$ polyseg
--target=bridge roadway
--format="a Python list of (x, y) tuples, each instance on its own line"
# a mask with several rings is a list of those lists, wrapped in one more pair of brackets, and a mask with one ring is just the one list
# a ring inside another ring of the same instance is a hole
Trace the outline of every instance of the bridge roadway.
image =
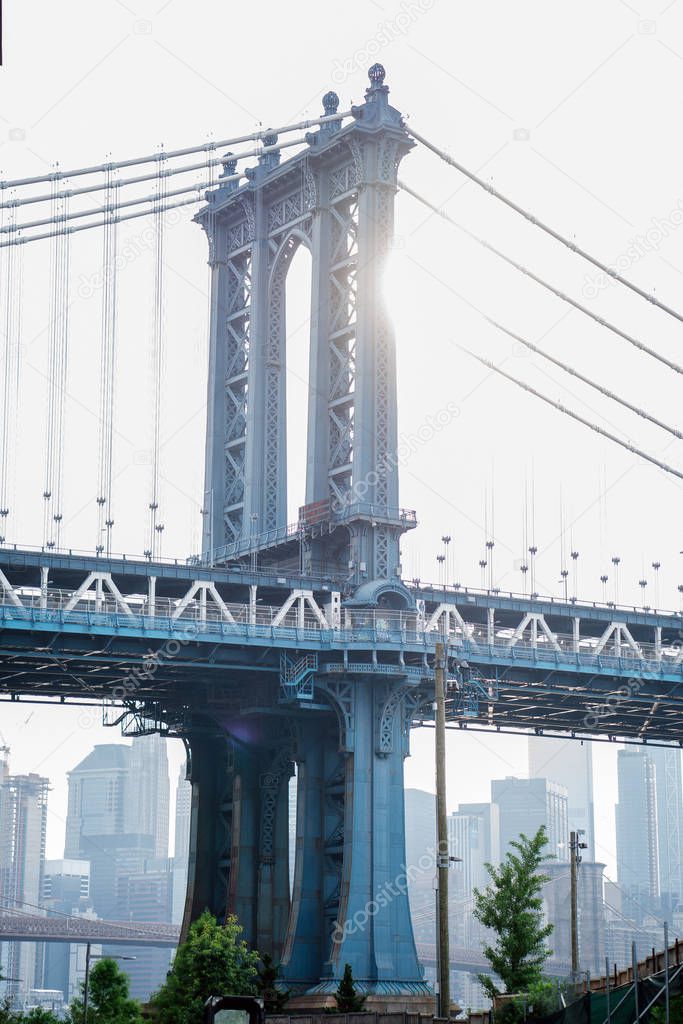
[(280, 702), (314, 708), (327, 679), (373, 674), (400, 681), (413, 700), (415, 725), (431, 719), (430, 682), (435, 641), (447, 638), (449, 655), (448, 717), (460, 727), (506, 728), (679, 742), (683, 720), (683, 639), (681, 614), (456, 588), (398, 586), (404, 595), (397, 603), (394, 584), (353, 588), (330, 577), (218, 568), (172, 561), (155, 562), (7, 548), (0, 550), (0, 695), (10, 699), (60, 699), (156, 708), (161, 726), (181, 729), (197, 697), (229, 702), (228, 688), (241, 683), (253, 692), (253, 707), (240, 713), (263, 711), (276, 693)]
[[(133, 924), (67, 916), (15, 915), (0, 915), (0, 941), (39, 941), (63, 943), (99, 943), (107, 945), (174, 947), (178, 944), (180, 933), (179, 926), (160, 922), (137, 922)], [(451, 947), (451, 965), (454, 970), (478, 972), (488, 970), (488, 965), (480, 952), (461, 947)], [(435, 946), (418, 943), (418, 956), (425, 966), (436, 967)], [(551, 973), (555, 970), (562, 976), (569, 973), (569, 964), (551, 961)]]

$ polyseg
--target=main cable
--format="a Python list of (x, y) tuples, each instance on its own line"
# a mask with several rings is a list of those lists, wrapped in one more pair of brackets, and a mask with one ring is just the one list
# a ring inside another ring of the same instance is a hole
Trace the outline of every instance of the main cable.
[(474, 241), (563, 301), (577, 309), (633, 346), (651, 356), (679, 374), (683, 374), (683, 366), (674, 362), (589, 309), (570, 296), (554, 286), (508, 255), (455, 220), (443, 210), (436, 206), (401, 180), (397, 182), (401, 189)]
[[(107, 191), (109, 179), (106, 174), (102, 182), (76, 189), (58, 190), (36, 196), (31, 196), (0, 203), (0, 209), (31, 205), (93, 193)], [(188, 173), (198, 170), (204, 170), (208, 167), (223, 165), (225, 157), (218, 159), (194, 163), (166, 169), (159, 168), (155, 171), (129, 178), (114, 180), (114, 187), (119, 191), (127, 186), (149, 181), (157, 182), (160, 177), (167, 178), (180, 174)], [(306, 141), (305, 136), (295, 139), (230, 155), (230, 160), (239, 160), (254, 157), (259, 157), (288, 148), (304, 145)], [(239, 173), (236, 178), (244, 177), (244, 173)]]
[(457, 344), (457, 347), (489, 369), (512, 382), (524, 390), (597, 433), (663, 470), (683, 480), (683, 473), (608, 431), (571, 410), (558, 401), (553, 400), (526, 383), (506, 372), (489, 360), (475, 353), (463, 346)]
[(131, 159), (64, 171), (56, 171), (50, 174), (0, 182), (0, 190), (21, 187), (34, 184), (99, 173), (104, 173), (146, 163), (160, 162), (199, 152), (209, 152), (230, 145), (235, 145), (251, 141), (258, 141), (270, 134), (285, 134), (293, 131), (302, 130), (346, 118), (353, 113), (349, 110), (274, 128), (262, 129), (256, 132), (228, 139), (213, 141), (199, 145), (170, 151), (163, 151)]
[(616, 402), (642, 418), (674, 436), (679, 440), (683, 440), (683, 433), (676, 428), (672, 427), (598, 383), (594, 381), (531, 342), (489, 317), (481, 314), (490, 324), (524, 346), (605, 396)]
[(456, 169), (495, 198), (499, 200), (524, 218), (573, 252), (586, 260), (609, 276), (683, 324), (683, 315), (659, 300), (652, 294), (644, 290), (586, 251), (516, 203), (457, 161), (407, 124), (406, 128), (410, 135), (445, 162)]

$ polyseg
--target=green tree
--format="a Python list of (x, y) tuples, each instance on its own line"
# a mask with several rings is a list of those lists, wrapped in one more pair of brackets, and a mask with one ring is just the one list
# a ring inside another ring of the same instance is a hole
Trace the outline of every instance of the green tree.
[(278, 988), (277, 983), (280, 968), (273, 961), (272, 957), (264, 952), (261, 956), (262, 965), (258, 971), (257, 987), (258, 993), (263, 1000), (266, 1013), (276, 1014), (281, 1013), (290, 995), (290, 990)]
[(65, 1023), (51, 1011), (38, 1007), (34, 1007), (27, 1014), (20, 1018), (23, 1024), (63, 1024)]
[[(474, 890), (475, 901), (474, 916), (486, 927), (496, 933), (495, 945), (487, 945), (483, 951), (494, 972), (502, 981), (505, 993), (525, 993), (542, 979), (542, 966), (551, 953), (545, 942), (552, 932), (553, 926), (543, 924), (541, 888), (550, 877), (538, 871), (539, 867), (548, 857), (545, 851), (548, 841), (543, 825), (530, 840), (524, 833), (510, 844), (513, 849), (507, 852), (505, 859), (499, 867), (486, 864), (491, 880), (484, 891)], [(490, 998), (501, 993), (489, 976), (480, 974), (479, 979)]]
[[(89, 973), (88, 1024), (141, 1024), (142, 1020), (140, 1008), (140, 1004), (129, 997), (129, 980), (115, 960), (106, 958), (98, 961)], [(83, 998), (73, 1000), (69, 1011), (71, 1024), (85, 1024)], [(85, 987), (81, 984), (82, 993)]]
[(338, 1013), (352, 1013), (361, 1011), (365, 1003), (365, 997), (357, 994), (354, 983), (350, 964), (346, 963), (345, 965), (343, 977), (334, 996)]
[(164, 1024), (202, 1024), (204, 1002), (210, 995), (253, 995), (256, 991), (258, 953), (249, 950), (245, 941), (240, 939), (242, 929), (234, 916), (228, 917), (225, 926), (220, 926), (207, 909), (191, 927), (186, 942), (178, 948), (173, 965), (164, 984), (152, 1000)]

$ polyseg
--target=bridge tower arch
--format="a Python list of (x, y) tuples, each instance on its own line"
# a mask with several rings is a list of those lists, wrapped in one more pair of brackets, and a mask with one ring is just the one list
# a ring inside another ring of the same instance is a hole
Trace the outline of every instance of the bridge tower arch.
[[(415, 521), (399, 509), (395, 345), (391, 321), (382, 290), (382, 280), (392, 241), (398, 165), (412, 145), (399, 112), (389, 104), (384, 68), (372, 66), (364, 103), (353, 110), (354, 121), (345, 127), (335, 118), (339, 101), (334, 91), (324, 95), (324, 113), (332, 118), (307, 136), (304, 150), (282, 162), (275, 133), (268, 134), (256, 167), (248, 168), (246, 185), (227, 180), (207, 195), (208, 204), (197, 216), (207, 233), (212, 274), (207, 435), (205, 463), (203, 555), (212, 564), (248, 558), (255, 547), (263, 563), (283, 566), (294, 559), (293, 534), (286, 519), (286, 427), (283, 402), (285, 365), (284, 283), (289, 263), (299, 244), (311, 249), (312, 262), (306, 500), (296, 531), (297, 556), (305, 571), (343, 572), (355, 582), (400, 577), (400, 537)], [(223, 179), (233, 176), (237, 162), (227, 156)]]

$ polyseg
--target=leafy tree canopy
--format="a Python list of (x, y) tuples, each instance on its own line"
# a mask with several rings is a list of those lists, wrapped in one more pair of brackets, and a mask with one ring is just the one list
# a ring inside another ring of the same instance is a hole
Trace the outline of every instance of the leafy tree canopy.
[[(129, 980), (114, 959), (106, 958), (97, 961), (89, 973), (88, 1016), (87, 1024), (141, 1024), (142, 1020), (139, 1003), (129, 997)], [(85, 1024), (83, 997), (72, 1002), (69, 1013), (70, 1024)], [(82, 993), (85, 987), (81, 984)]]
[[(538, 871), (541, 863), (549, 858), (545, 851), (548, 842), (545, 828), (541, 826), (532, 839), (521, 833), (519, 840), (511, 842), (511, 848), (500, 867), (486, 865), (491, 881), (483, 891), (475, 889), (475, 917), (486, 927), (495, 932), (495, 944), (485, 946), (483, 953), (493, 970), (503, 983), (505, 994), (526, 992), (541, 980), (543, 964), (552, 953), (545, 943), (553, 929), (552, 924), (543, 924), (543, 903), (540, 893), (543, 885), (550, 877)], [(480, 975), (479, 979), (487, 993), (492, 997), (501, 993), (488, 975)]]
[(152, 1000), (164, 1024), (202, 1024), (204, 1003), (209, 996), (230, 995), (252, 995), (256, 993), (258, 953), (249, 949), (245, 941), (240, 938), (242, 930), (234, 916), (228, 918), (225, 925), (221, 927), (207, 909), (192, 925), (186, 942), (178, 948), (173, 965), (165, 983)]

